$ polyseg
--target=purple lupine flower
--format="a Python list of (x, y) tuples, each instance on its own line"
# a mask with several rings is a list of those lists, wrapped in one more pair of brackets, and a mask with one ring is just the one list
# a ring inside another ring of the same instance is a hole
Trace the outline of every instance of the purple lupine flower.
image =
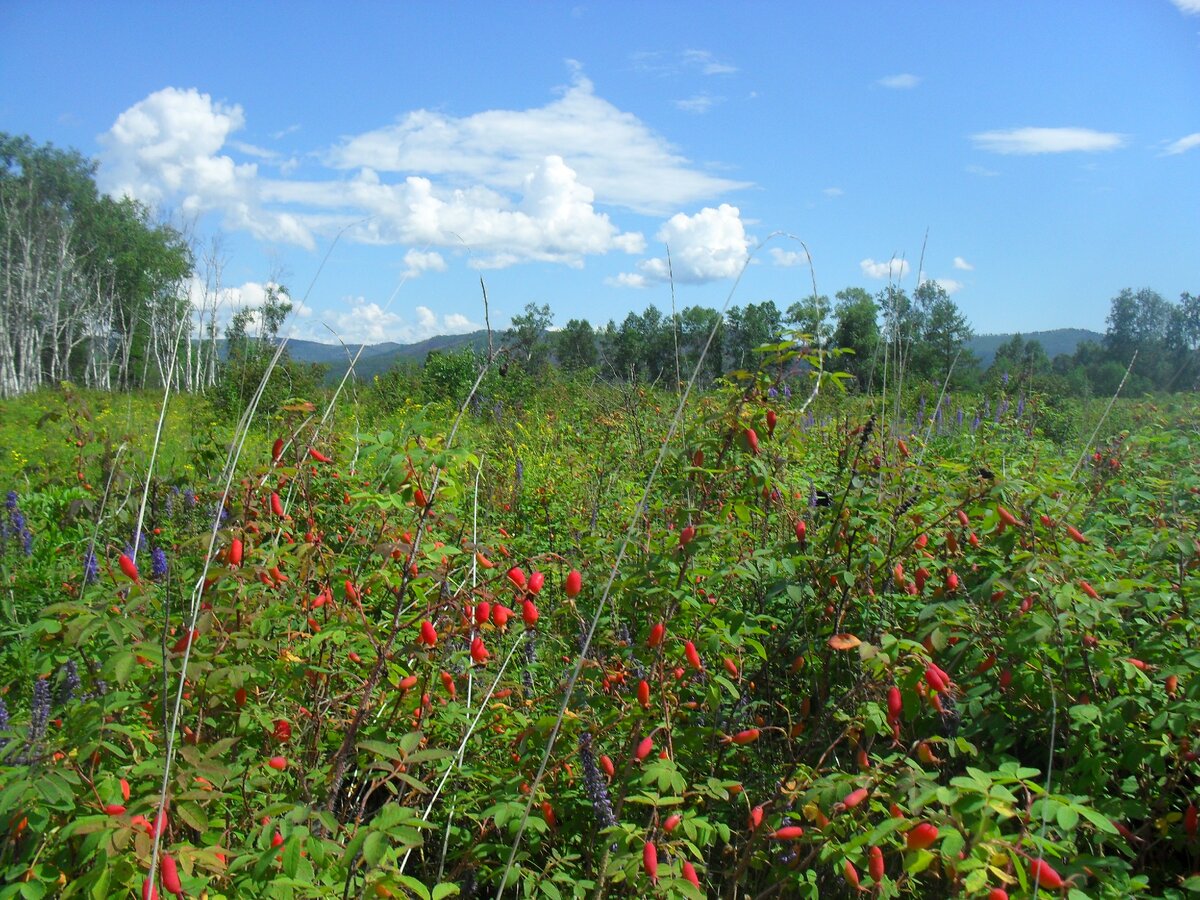
[(85, 554), (83, 562), (84, 574), (84, 584), (94, 584), (98, 578), (99, 572), (98, 562), (92, 549), (89, 549)]
[(942, 433), (943, 425), (943, 413), (942, 408), (940, 405), (935, 412), (935, 423), (938, 435)]
[(1023, 393), (1019, 398), (1016, 411), (1016, 417), (1020, 419), (1023, 415), (1025, 407), (1025, 397)]
[(515, 465), (515, 489), (519, 491), (523, 483), (524, 466), (522, 460), (518, 458)]
[(990, 418), (991, 414), (991, 407), (990, 400), (985, 400), (985, 403), (983, 415), (984, 418)]
[(165, 517), (169, 519), (173, 517), (174, 511), (174, 505), (175, 499), (179, 494), (179, 487), (172, 485), (167, 495), (165, 502)]
[(194, 508), (196, 504), (196, 496), (194, 491), (189, 487), (183, 491), (183, 497), (185, 506), (188, 510)]
[(1001, 376), (1002, 385), (1006, 387), (1009, 383), (1009, 378), (1010, 378), (1009, 374), (1006, 370)]
[(773, 385), (768, 388), (767, 394), (768, 398), (773, 400), (777, 398), (779, 393)]
[(10, 719), (8, 709), (2, 696), (0, 696), (0, 753), (1, 755), (9, 740), (1, 735), (8, 729)]
[(958, 407), (956, 414), (956, 424), (957, 428), (961, 430), (962, 425), (964, 420), (964, 411), (962, 407)]
[(9, 490), (6, 495), (5, 506), (11, 512), (17, 509), (18, 497), (16, 490)]
[(22, 549), (25, 556), (32, 556), (32, 547), (33, 537), (32, 533), (27, 527), (21, 530), (20, 535), (22, 543)]
[(981, 419), (979, 415), (976, 415), (973, 420), (970, 427), (972, 433), (975, 433), (978, 429), (981, 423)]
[(996, 414), (995, 421), (999, 422), (1008, 409), (1009, 405), (1007, 398), (1004, 398), (998, 406)]
[(166, 553), (160, 546), (153, 549), (151, 556), (152, 560), (151, 579), (157, 581), (162, 580), (168, 574), (168, 562)]
[(55, 697), (55, 705), (63, 706), (74, 698), (81, 684), (81, 680), (76, 663), (72, 660), (68, 660), (58, 671), (61, 678)]
[(785, 399), (790, 401), (792, 394), (789, 386), (785, 383), (783, 387), (783, 394)]
[(579, 738), (580, 758), (585, 778), (585, 789), (592, 803), (594, 812), (601, 829), (613, 827), (617, 822), (605, 780), (598, 769), (590, 732), (583, 732)]
[(48, 680), (39, 678), (35, 680), (30, 712), (30, 721), (28, 733), (28, 740), (30, 744), (38, 743), (45, 736), (51, 709), (51, 692)]

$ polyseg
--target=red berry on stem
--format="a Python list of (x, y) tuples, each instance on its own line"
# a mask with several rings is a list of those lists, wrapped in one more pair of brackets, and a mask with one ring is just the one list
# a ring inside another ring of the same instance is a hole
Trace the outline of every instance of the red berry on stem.
[(1029, 873), (1036, 886), (1051, 889), (1058, 889), (1063, 887), (1065, 883), (1060, 874), (1042, 859), (1032, 859), (1029, 866)]
[(419, 642), (431, 647), (435, 646), (437, 642), (437, 634), (432, 624), (427, 619), (421, 623), (420, 630), (420, 635)]
[(140, 582), (137, 564), (126, 554), (121, 554), (119, 558), (119, 566), (122, 572), (130, 579), (136, 583)]
[(654, 625), (651, 629), (648, 641), (648, 647), (652, 649), (658, 647), (661, 643), (665, 634), (665, 624), (660, 622)]
[(906, 843), (909, 850), (920, 850), (927, 849), (937, 840), (939, 832), (935, 826), (928, 822), (924, 822), (917, 825), (906, 833)]
[(654, 843), (648, 841), (644, 843), (643, 854), (643, 860), (644, 870), (653, 883), (657, 884), (658, 876), (657, 872), (658, 868), (657, 850)]
[(582, 581), (581, 574), (576, 570), (571, 570), (568, 574), (565, 583), (565, 592), (569, 598), (573, 598), (580, 593), (582, 586)]

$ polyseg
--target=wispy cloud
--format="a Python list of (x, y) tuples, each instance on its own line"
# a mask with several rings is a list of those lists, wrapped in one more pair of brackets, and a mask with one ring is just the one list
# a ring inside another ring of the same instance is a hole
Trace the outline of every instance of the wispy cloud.
[(640, 51), (631, 55), (633, 66), (639, 72), (664, 76), (678, 76), (691, 72), (711, 76), (736, 74), (739, 70), (737, 66), (727, 61), (719, 59), (710, 51), (699, 49), (689, 49), (680, 52), (660, 51)]
[(953, 267), (958, 270), (967, 271), (971, 271), (975, 270), (973, 265), (960, 256), (956, 256), (953, 260)]
[(945, 291), (947, 295), (952, 295), (958, 292), (965, 286), (964, 283), (953, 279), (942, 278), (932, 279)]
[(708, 75), (720, 75), (737, 73), (738, 68), (732, 64), (716, 59), (711, 52), (704, 50), (687, 50), (681, 55), (686, 65), (698, 67), (702, 73)]
[(883, 279), (896, 280), (904, 278), (911, 270), (910, 264), (905, 259), (893, 258), (888, 261), (878, 262), (871, 258), (866, 258), (860, 262), (860, 268), (864, 275), (877, 279)]
[[(1200, 146), (1200, 132), (1196, 132), (1179, 139), (1167, 145), (1163, 151), (1163, 155), (1178, 155)], [(1198, 7), (1200, 7), (1200, 0), (1196, 0)]]
[(922, 79), (918, 76), (908, 73), (899, 73), (901, 74), (890, 75), (879, 79), (876, 83), (885, 88), (902, 90), (915, 88), (919, 85)]
[(844, 191), (839, 187), (831, 186), (823, 189), (822, 193), (828, 197), (838, 197), (843, 195)]
[(1200, 15), (1200, 0), (1170, 0), (1182, 13), (1188, 15)]
[(968, 173), (977, 175), (983, 177), (997, 177), (1000, 173), (982, 166), (974, 164), (970, 164), (965, 167), (965, 169)]
[(688, 98), (676, 101), (676, 107), (686, 112), (697, 114), (701, 114), (705, 113), (713, 106), (716, 101), (711, 95), (705, 94), (698, 94)]
[(573, 82), (554, 102), (528, 110), (491, 110), (459, 118), (421, 109), (404, 115), (398, 123), (349, 138), (327, 155), (332, 166), (349, 169), (364, 167), (377, 171), (442, 177), (507, 192), (519, 188), (534, 165), (549, 155), (561, 156), (601, 202), (653, 214), (661, 214), (750, 185), (744, 182), (715, 177), (697, 168), (634, 115), (622, 111), (600, 97), (589, 80), (576, 72)]
[(1030, 155), (1069, 152), (1099, 152), (1117, 149), (1126, 144), (1125, 136), (1117, 133), (1103, 132), (1085, 128), (1065, 127), (1051, 128), (1026, 127), (1004, 130), (994, 130), (971, 135), (971, 139), (978, 149), (1000, 154), (1015, 155)]

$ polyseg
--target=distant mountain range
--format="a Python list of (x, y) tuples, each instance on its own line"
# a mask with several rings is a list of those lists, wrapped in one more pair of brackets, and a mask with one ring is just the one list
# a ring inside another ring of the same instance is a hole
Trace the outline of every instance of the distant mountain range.
[[(479, 350), (487, 349), (487, 331), (482, 330), (465, 334), (436, 336), (413, 344), (384, 343), (367, 345), (338, 345), (292, 339), (288, 343), (288, 351), (292, 359), (302, 362), (325, 364), (331, 366), (326, 381), (338, 382), (347, 370), (350, 360), (362, 349), (355, 367), (355, 373), (359, 380), (366, 382), (400, 363), (411, 362), (422, 364), (429, 353), (434, 351), (451, 352), (469, 346)], [(1086, 329), (1065, 328), (1052, 330), (1021, 333), (1023, 340), (1038, 340), (1051, 359), (1060, 354), (1072, 354), (1080, 343), (1087, 341), (1101, 342), (1104, 334)], [(997, 348), (1012, 338), (1013, 333), (978, 335), (968, 341), (967, 346), (979, 360), (985, 370), (992, 364)], [(498, 331), (493, 338), (498, 343), (501, 335)]]
[[(1021, 333), (1023, 341), (1037, 340), (1051, 360), (1062, 354), (1073, 354), (1079, 344), (1088, 341), (1099, 343), (1103, 340), (1105, 334), (1085, 329), (1064, 328), (1059, 329)], [(967, 342), (967, 346), (980, 361), (981, 368), (985, 370), (991, 365), (997, 349), (1012, 338), (1013, 334), (999, 334), (976, 335)]]

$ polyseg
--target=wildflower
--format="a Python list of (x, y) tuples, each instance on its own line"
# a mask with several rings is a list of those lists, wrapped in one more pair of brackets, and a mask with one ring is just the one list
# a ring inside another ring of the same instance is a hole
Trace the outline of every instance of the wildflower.
[(188, 510), (194, 508), (196, 504), (196, 497), (195, 492), (190, 488), (188, 488), (183, 491), (183, 497), (185, 506)]
[(536, 653), (535, 632), (527, 631), (524, 649), (524, 655), (525, 665), (522, 671), (522, 683), (527, 694), (531, 694), (533, 690), (534, 685), (532, 668), (536, 661)]
[(617, 822), (606, 784), (599, 770), (593, 748), (591, 732), (583, 732), (579, 738), (581, 763), (584, 771), (586, 792), (591, 800), (598, 823), (602, 829), (615, 826)]
[(785, 383), (783, 387), (783, 394), (785, 399), (791, 399), (792, 393), (789, 386)]
[(156, 547), (152, 552), (152, 565), (151, 576), (153, 580), (158, 581), (166, 577), (168, 572), (168, 561), (165, 551), (160, 547)]
[(18, 496), (15, 490), (7, 491), (5, 503), (6, 507), (11, 513), (16, 510), (18, 502)]
[(8, 739), (2, 736), (4, 732), (8, 729), (10, 719), (8, 709), (2, 696), (0, 696), (0, 752), (1, 754), (8, 743)]
[(85, 584), (92, 584), (96, 582), (99, 572), (98, 562), (92, 549), (89, 549), (85, 554), (83, 562), (83, 575)]
[(50, 686), (47, 680), (39, 678), (35, 680), (30, 713), (30, 722), (28, 732), (28, 743), (34, 744), (40, 741), (45, 736), (51, 709), (51, 703)]
[(1003, 386), (1007, 387), (1010, 377), (1007, 371), (1001, 374), (1001, 379)]
[(1025, 407), (1025, 396), (1022, 394), (1019, 398), (1017, 406), (1016, 415), (1017, 418), (1021, 418), (1023, 415)]
[(776, 399), (778, 396), (778, 392), (774, 386), (768, 387), (767, 395), (769, 399)]

